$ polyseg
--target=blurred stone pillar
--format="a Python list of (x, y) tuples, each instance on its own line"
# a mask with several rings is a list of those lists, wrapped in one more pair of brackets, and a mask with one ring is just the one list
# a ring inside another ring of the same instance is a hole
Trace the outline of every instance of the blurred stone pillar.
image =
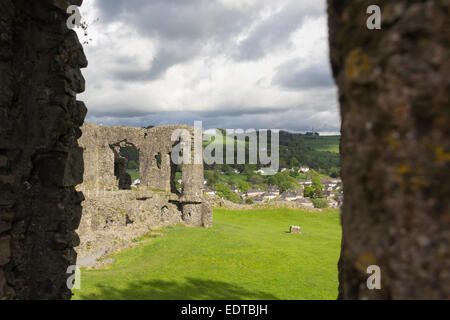
[(79, 68), (87, 66), (87, 61), (75, 32), (68, 29), (66, 25), (67, 18), (66, 9), (69, 4), (81, 5), (81, 1), (54, 0), (29, 1), (25, 0), (1, 0), (0, 5), (0, 299), (69, 299), (72, 295), (66, 284), (68, 266), (75, 264), (76, 254), (73, 247), (78, 245), (79, 239), (75, 232), (81, 218), (83, 195), (75, 191), (75, 186), (83, 181), (83, 153), (77, 141), (81, 134), (80, 127), (87, 111), (83, 103), (76, 100), (76, 94), (84, 91), (84, 80)]
[[(342, 213), (343, 238), (339, 270), (339, 299), (450, 299), (450, 115), (450, 1), (330, 1), (328, 5), (332, 69), (338, 86), (342, 120), (342, 174), (345, 198)], [(367, 6), (378, 3), (382, 14), (382, 30), (367, 30)], [(368, 278), (367, 269), (370, 265), (379, 265), (381, 272), (381, 290), (368, 290), (366, 283)]]

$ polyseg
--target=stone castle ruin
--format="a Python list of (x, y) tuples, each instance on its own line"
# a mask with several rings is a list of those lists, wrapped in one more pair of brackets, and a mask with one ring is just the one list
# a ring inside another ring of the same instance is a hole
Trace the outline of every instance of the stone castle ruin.
[[(84, 193), (86, 198), (83, 204), (83, 215), (78, 230), (80, 245), (76, 248), (79, 264), (92, 256), (98, 257), (124, 247), (137, 237), (141, 236), (152, 229), (179, 224), (200, 227), (210, 227), (212, 223), (212, 209), (203, 199), (203, 163), (195, 164), (193, 151), (191, 161), (179, 165), (181, 173), (181, 188), (177, 189), (175, 179), (177, 166), (171, 159), (171, 155), (179, 141), (172, 141), (172, 134), (177, 130), (185, 130), (190, 133), (192, 146), (195, 135), (202, 135), (201, 129), (182, 125), (173, 125), (161, 126), (148, 129), (133, 127), (118, 127), (100, 126), (85, 122), (81, 129), (82, 135), (78, 142), (83, 150), (84, 168), (83, 183), (76, 188)], [(138, 190), (130, 190), (131, 178), (126, 171), (126, 159), (120, 155), (120, 147), (133, 146), (138, 150), (140, 162), (140, 185)]]

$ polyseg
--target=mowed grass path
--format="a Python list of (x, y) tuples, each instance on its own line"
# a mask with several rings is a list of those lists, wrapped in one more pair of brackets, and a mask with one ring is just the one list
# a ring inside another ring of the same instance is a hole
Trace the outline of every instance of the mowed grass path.
[[(325, 210), (321, 212), (312, 212), (294, 209), (258, 209), (246, 211), (235, 211), (217, 208), (214, 212), (214, 227), (209, 229), (184, 227), (180, 226), (164, 229), (165, 235), (151, 240), (136, 247), (125, 250), (113, 256), (116, 260), (114, 264), (98, 270), (82, 270), (81, 290), (74, 290), (74, 299), (288, 299), (336, 299), (338, 291), (337, 265), (340, 248), (341, 229), (337, 210)], [(297, 235), (288, 233), (289, 225), (301, 225), (303, 234)]]

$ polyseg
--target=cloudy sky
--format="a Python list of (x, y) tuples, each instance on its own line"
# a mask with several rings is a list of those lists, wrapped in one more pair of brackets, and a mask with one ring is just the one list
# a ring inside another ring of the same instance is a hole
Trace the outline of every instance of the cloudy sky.
[[(334, 133), (340, 131), (336, 88), (331, 77), (328, 57), (326, 0), (85, 0), (81, 10), (83, 20), (89, 22), (88, 33), (89, 43), (84, 46), (90, 66), (82, 71), (86, 79), (86, 91), (78, 98), (84, 100), (89, 110), (87, 120), (99, 124), (140, 126), (182, 123), (193, 125), (195, 120), (203, 121), (204, 128), (283, 129), (299, 132), (314, 129), (321, 132)], [(79, 32), (81, 41), (87, 39)]]

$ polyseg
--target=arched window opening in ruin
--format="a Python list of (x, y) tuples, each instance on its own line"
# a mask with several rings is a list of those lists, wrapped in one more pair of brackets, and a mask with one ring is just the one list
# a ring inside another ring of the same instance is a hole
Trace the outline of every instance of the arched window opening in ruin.
[(157, 167), (159, 168), (157, 169), (161, 169), (162, 157), (162, 155), (160, 151), (155, 157)]
[(139, 152), (137, 148), (133, 145), (125, 142), (124, 144), (123, 142), (109, 146), (113, 152), (114, 156), (114, 175), (116, 182), (114, 189), (125, 190), (129, 190), (133, 187), (137, 187), (140, 183), (139, 168)]
[(140, 172), (140, 164), (139, 151), (134, 145), (130, 144), (120, 148), (120, 155), (127, 160), (126, 165), (126, 173), (130, 176), (131, 180), (130, 188), (126, 188), (128, 189), (136, 187), (136, 188), (140, 186), (141, 181)]

